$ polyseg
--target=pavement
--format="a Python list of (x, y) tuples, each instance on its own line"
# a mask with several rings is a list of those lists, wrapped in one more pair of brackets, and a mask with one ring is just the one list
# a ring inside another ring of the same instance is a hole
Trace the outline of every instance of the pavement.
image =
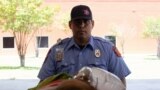
[[(129, 67), (132, 72), (126, 79), (127, 79), (127, 90), (160, 90), (160, 60), (155, 58), (155, 56), (153, 55), (148, 55), (138, 54), (136, 55), (125, 55), (124, 57), (125, 61)], [(26, 90), (29, 88), (36, 86), (39, 81), (39, 80), (37, 77), (37, 75), (39, 71), (39, 69), (33, 70), (26, 70), (22, 69), (14, 70), (1, 70), (0, 68), (0, 90)], [(0, 66), (8, 65), (16, 66), (19, 64), (18, 57), (1, 57), (0, 55)], [(44, 57), (34, 58), (36, 57), (27, 57), (26, 60), (26, 65), (28, 66), (41, 67), (42, 63), (43, 63)], [(4, 60), (5, 58), (5, 62)]]

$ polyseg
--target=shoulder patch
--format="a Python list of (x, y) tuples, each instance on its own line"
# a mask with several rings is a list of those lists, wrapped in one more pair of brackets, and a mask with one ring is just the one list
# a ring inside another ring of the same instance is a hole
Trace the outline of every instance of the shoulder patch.
[(57, 62), (62, 61), (64, 58), (64, 48), (58, 47), (60, 48), (56, 48), (55, 59)]
[(114, 52), (117, 56), (117, 57), (121, 57), (121, 53), (119, 51), (116, 46), (113, 46), (112, 48)]

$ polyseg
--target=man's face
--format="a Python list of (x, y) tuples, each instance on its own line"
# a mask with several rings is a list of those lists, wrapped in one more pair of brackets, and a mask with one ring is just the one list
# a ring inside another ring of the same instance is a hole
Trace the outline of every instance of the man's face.
[(74, 38), (78, 40), (88, 40), (88, 39), (91, 35), (91, 31), (94, 25), (94, 21), (93, 20), (83, 19), (78, 19), (74, 20), (71, 20), (69, 23), (69, 25), (72, 31), (73, 35)]

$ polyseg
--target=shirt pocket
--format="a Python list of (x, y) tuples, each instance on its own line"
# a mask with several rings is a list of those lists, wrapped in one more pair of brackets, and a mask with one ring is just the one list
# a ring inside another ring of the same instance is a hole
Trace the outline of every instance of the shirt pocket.
[(57, 65), (57, 70), (56, 68), (57, 73), (59, 73), (63, 72), (68, 73), (72, 75), (74, 73), (75, 61), (71, 60), (70, 61), (66, 61), (58, 62)]
[(92, 67), (96, 67), (101, 68), (106, 70), (107, 69), (107, 65), (106, 64), (105, 59), (97, 58), (96, 59), (90, 60), (88, 64), (90, 64), (87, 66)]

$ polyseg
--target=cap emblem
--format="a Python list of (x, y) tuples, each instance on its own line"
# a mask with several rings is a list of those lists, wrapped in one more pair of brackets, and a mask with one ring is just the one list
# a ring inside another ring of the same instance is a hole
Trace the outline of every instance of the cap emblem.
[(89, 11), (88, 10), (84, 10), (84, 15), (89, 15)]

